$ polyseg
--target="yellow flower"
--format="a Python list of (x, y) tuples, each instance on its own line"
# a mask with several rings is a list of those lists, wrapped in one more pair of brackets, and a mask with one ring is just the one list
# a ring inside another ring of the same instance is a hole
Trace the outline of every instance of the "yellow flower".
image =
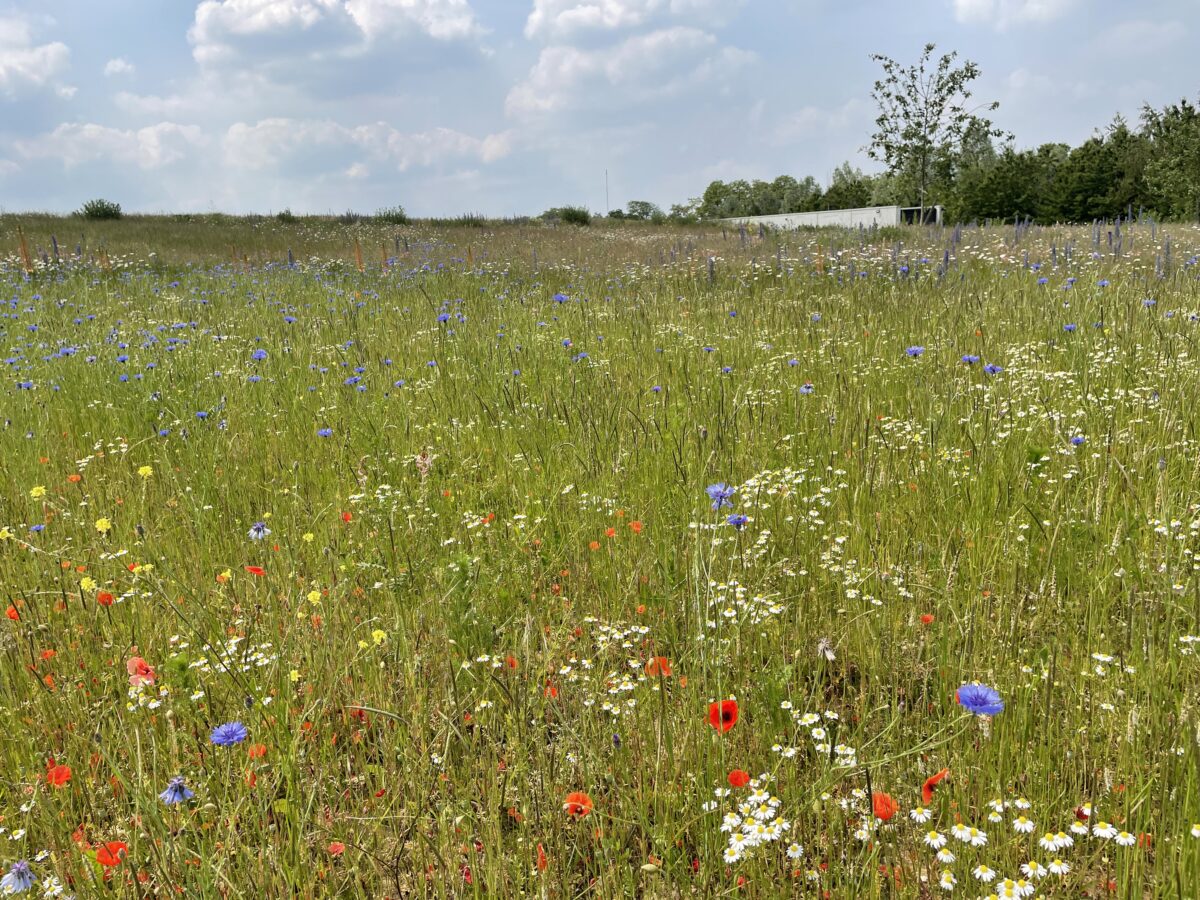
[(149, 479), (153, 474), (153, 468), (149, 465), (143, 465), (137, 470), (137, 474), (144, 479)]
[(363, 640), (359, 640), (357, 643), (358, 649), (365, 649), (369, 646), (367, 642)]
[(380, 629), (375, 629), (371, 634), (372, 639), (377, 646), (385, 642), (387, 638), (387, 633)]
[(310, 532), (304, 534), (301, 538), (307, 543), (311, 543), (314, 539), (314, 534)]
[(31, 498), (37, 499), (45, 496), (46, 492), (46, 487), (39, 485), (32, 488), (29, 493)]
[(263, 520), (267, 520), (271, 518), (273, 513), (267, 512), (262, 515)]
[(102, 534), (107, 534), (112, 528), (112, 523), (107, 517), (101, 517), (95, 521), (95, 527), (98, 532)]
[(6, 527), (0, 527), (0, 541), (6, 541), (12, 539), (13, 535), (11, 531)]
[(319, 604), (321, 600), (321, 593), (316, 590), (311, 590), (307, 595), (307, 599), (310, 603), (315, 604)]
[(81, 588), (85, 591), (90, 592), (96, 590), (98, 586), (97, 582), (89, 576), (85, 576), (81, 582)]
[(300, 672), (296, 669), (292, 669), (289, 673), (289, 677), (290, 681), (294, 683), (299, 681), (301, 677)]

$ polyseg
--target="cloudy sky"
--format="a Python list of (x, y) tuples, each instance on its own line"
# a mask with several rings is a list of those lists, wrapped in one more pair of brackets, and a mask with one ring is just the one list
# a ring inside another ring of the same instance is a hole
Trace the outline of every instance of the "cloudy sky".
[(527, 214), (568, 203), (604, 209), (606, 169), (612, 206), (643, 198), (665, 205), (699, 194), (710, 180), (813, 174), (823, 182), (843, 159), (872, 168), (860, 151), (872, 128), (872, 51), (914, 61), (925, 41), (977, 61), (983, 70), (976, 97), (1001, 101), (997, 119), (1024, 146), (1051, 140), (1078, 142), (1120, 113), (1133, 120), (1144, 101), (1159, 105), (1200, 93), (1200, 0), (478, 0), (63, 0), (53, 3), (0, 0), (0, 209), (71, 210), (92, 196), (112, 198), (131, 211), (370, 211), (399, 202), (416, 215)]

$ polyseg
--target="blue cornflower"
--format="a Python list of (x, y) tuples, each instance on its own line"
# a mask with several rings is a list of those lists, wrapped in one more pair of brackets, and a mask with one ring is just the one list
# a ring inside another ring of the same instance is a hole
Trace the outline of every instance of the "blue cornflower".
[(30, 531), (34, 533), (41, 533), (45, 528), (45, 524), (35, 524), (30, 527)]
[(970, 354), (966, 354), (961, 357), (962, 362), (968, 365), (974, 365), (980, 361), (980, 356)]
[(271, 534), (270, 530), (262, 520), (253, 524), (247, 535), (253, 540), (260, 540)]
[(553, 297), (554, 302), (561, 304), (567, 302), (569, 298), (565, 294), (561, 293), (556, 293)]
[(565, 348), (570, 348), (572, 345), (572, 341), (568, 338), (564, 338), (562, 341), (562, 346)]
[(723, 374), (730, 374), (732, 371), (732, 367), (728, 366), (724, 366), (721, 370)]
[(18, 894), (33, 888), (36, 883), (36, 879), (31, 870), (29, 863), (24, 860), (14, 862), (8, 873), (0, 880), (0, 889), (6, 894)]
[(437, 321), (440, 323), (444, 323), (450, 320), (450, 314), (443, 312), (437, 316)]
[(161, 437), (166, 437), (170, 435), (170, 429), (163, 428), (165, 429), (159, 429), (158, 434)]
[(963, 684), (956, 692), (956, 699), (958, 703), (973, 714), (993, 716), (1003, 711), (1004, 704), (997, 691), (984, 684)]
[(248, 731), (242, 723), (234, 721), (216, 726), (211, 733), (210, 740), (214, 745), (225, 747), (240, 743), (248, 738)]
[(1063, 325), (1063, 332), (1074, 333), (1077, 329), (1077, 325), (1074, 323), (1068, 323)]
[(749, 521), (747, 516), (739, 513), (730, 515), (727, 517), (726, 522), (740, 531)]
[(1072, 437), (1071, 436), (1070, 441), (1071, 445), (1077, 447), (1085, 443), (1086, 438), (1081, 435), (1076, 435)]
[(283, 321), (288, 324), (292, 324), (296, 322), (297, 318), (295, 316), (287, 315), (283, 317)]
[(653, 385), (650, 390), (655, 393), (659, 393), (662, 391), (662, 387), (658, 385)]
[(989, 375), (994, 375), (1002, 373), (1004, 371), (1002, 367), (998, 365), (989, 363), (984, 366), (983, 371)]
[(579, 362), (589, 358), (589, 354), (585, 351), (582, 351), (573, 357), (573, 362)]
[(793, 358), (789, 359), (787, 365), (790, 367), (796, 367), (799, 363), (798, 359)]
[(267, 350), (260, 348), (253, 351), (250, 358), (255, 361), (260, 361), (266, 359), (268, 355)]
[(427, 362), (427, 367), (437, 367), (437, 363), (436, 360), (431, 360)]
[(1098, 286), (1102, 288), (1109, 286), (1110, 282), (1106, 279), (1102, 279), (1098, 281)]
[(730, 310), (728, 313), (729, 317), (733, 318), (737, 316), (737, 314), (736, 310)]
[(352, 386), (356, 385), (361, 381), (361, 377), (357, 375), (347, 377), (344, 381), (344, 385), (348, 386)]
[(210, 414), (206, 411), (199, 411), (195, 413), (195, 417), (202, 420), (207, 419)]
[(905, 352), (909, 357), (914, 358), (918, 357), (925, 352), (925, 346), (915, 345), (906, 348)]
[(1037, 279), (1037, 284), (1042, 285), (1046, 285), (1049, 281), (1048, 277), (1043, 276)]
[(333, 429), (326, 427), (317, 429), (317, 436), (324, 438), (331, 437), (333, 433)]
[(1147, 308), (1152, 307), (1156, 305), (1156, 300), (1151, 298), (1147, 298), (1143, 300), (1142, 305)]
[(820, 322), (822, 317), (820, 313), (813, 313), (811, 316), (811, 320), (814, 324)]
[(709, 498), (713, 501), (712, 508), (715, 511), (727, 506), (733, 507), (733, 503), (728, 499), (734, 494), (736, 489), (724, 483), (715, 483), (710, 485), (706, 488), (706, 492)]
[(173, 805), (183, 803), (191, 799), (195, 796), (193, 791), (185, 785), (183, 776), (176, 776), (171, 778), (166, 789), (159, 794), (160, 799), (167, 805)]
[(809, 395), (813, 393), (815, 389), (814, 385), (810, 382), (807, 382), (799, 388), (800, 393), (804, 395)]

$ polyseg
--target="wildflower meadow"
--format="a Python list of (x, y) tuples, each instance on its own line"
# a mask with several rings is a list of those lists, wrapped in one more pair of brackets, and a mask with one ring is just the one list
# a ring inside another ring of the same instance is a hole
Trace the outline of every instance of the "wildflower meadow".
[(85, 223), (0, 217), (3, 372), (0, 442), (0, 772), (0, 891), (34, 897), (1200, 897), (1200, 228), (1133, 219), (1082, 226), (780, 232), (706, 226), (188, 221)]

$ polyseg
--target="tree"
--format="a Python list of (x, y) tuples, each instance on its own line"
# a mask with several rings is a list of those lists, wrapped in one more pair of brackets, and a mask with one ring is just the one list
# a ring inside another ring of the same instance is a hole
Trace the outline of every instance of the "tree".
[(978, 65), (968, 60), (956, 66), (957, 53), (943, 54), (931, 69), (932, 55), (937, 45), (926, 44), (917, 64), (905, 67), (885, 55), (872, 54), (871, 59), (881, 64), (884, 77), (875, 81), (872, 96), (880, 110), (870, 144), (865, 149), (871, 158), (884, 163), (890, 175), (898, 175), (911, 184), (923, 213), (938, 162), (958, 155), (967, 134), (1000, 138), (1007, 136), (978, 111), (994, 111), (999, 105), (995, 102), (967, 108), (972, 94), (969, 86), (980, 74)]
[(1147, 186), (1156, 199), (1159, 211), (1167, 217), (1191, 220), (1200, 219), (1200, 110), (1185, 99), (1179, 104), (1165, 107), (1160, 112), (1146, 105), (1142, 112), (1143, 133), (1149, 140), (1151, 148), (1145, 171)]
[(869, 203), (872, 192), (872, 180), (854, 167), (847, 161), (834, 170), (829, 188), (825, 191), (821, 199), (821, 208), (828, 210), (862, 208)]
[(655, 204), (649, 201), (637, 200), (628, 202), (627, 207), (626, 217), (631, 219), (644, 220), (657, 219), (663, 216), (662, 210)]

